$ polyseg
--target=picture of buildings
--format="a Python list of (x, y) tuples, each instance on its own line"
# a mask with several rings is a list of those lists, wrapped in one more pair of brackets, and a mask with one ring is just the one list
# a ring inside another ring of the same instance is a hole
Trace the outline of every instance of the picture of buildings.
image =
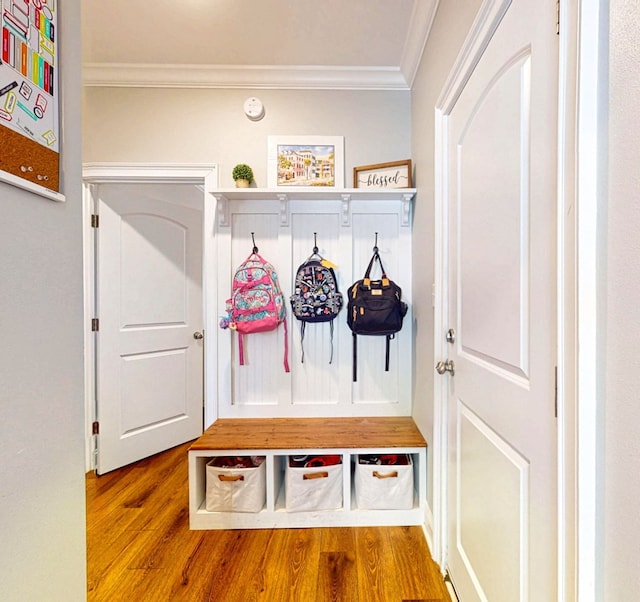
[(278, 163), (278, 185), (305, 186), (335, 186), (334, 178), (335, 150), (334, 146), (300, 145), (278, 145), (277, 155)]

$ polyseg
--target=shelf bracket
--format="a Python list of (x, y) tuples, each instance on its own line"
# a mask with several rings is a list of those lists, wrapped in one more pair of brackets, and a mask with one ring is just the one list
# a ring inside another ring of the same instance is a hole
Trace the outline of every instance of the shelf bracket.
[(289, 225), (289, 205), (288, 201), (289, 199), (287, 194), (277, 194), (278, 198), (280, 202), (280, 226), (285, 227)]
[(218, 224), (221, 227), (227, 227), (230, 225), (229, 216), (229, 202), (227, 198), (222, 194), (218, 194), (214, 193), (213, 195), (216, 200), (216, 209)]
[(350, 210), (351, 194), (341, 194), (342, 204), (342, 226), (350, 226)]
[(411, 202), (414, 194), (404, 193), (402, 199), (401, 222), (401, 226), (410, 226), (410, 216)]

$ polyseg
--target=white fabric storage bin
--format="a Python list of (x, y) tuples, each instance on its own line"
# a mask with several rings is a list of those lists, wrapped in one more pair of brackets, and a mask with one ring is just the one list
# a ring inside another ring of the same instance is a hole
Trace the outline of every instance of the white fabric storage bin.
[(341, 509), (343, 505), (343, 463), (327, 466), (299, 467), (292, 467), (288, 461), (285, 473), (285, 503), (287, 512), (327, 510)]
[(358, 457), (355, 467), (355, 497), (357, 507), (362, 509), (381, 510), (400, 510), (412, 508), (414, 495), (413, 468), (410, 455), (403, 455), (407, 460), (407, 464), (392, 464), (388, 465), (368, 464), (361, 464)]
[(264, 457), (260, 457), (258, 466), (243, 468), (213, 466), (216, 459), (212, 459), (206, 466), (206, 496), (205, 507), (207, 511), (234, 512), (260, 512), (264, 506), (266, 499), (266, 465)]

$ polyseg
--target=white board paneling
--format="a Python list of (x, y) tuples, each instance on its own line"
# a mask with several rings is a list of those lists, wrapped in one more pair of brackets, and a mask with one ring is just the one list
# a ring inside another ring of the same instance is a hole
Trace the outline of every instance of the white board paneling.
[[(304, 340), (304, 362), (302, 362), (301, 322), (296, 319), (291, 312), (291, 329), (292, 403), (296, 405), (315, 404), (338, 404), (340, 400), (340, 366), (344, 356), (341, 343), (346, 336), (345, 309), (333, 320), (333, 346), (331, 342), (330, 323), (306, 324)], [(308, 212), (302, 212), (304, 206), (291, 213), (291, 229), (293, 233), (291, 241), (291, 253), (293, 269), (290, 275), (288, 286), (289, 291), (293, 291), (295, 276), (298, 267), (312, 255), (314, 244), (314, 233), (320, 255), (336, 265), (335, 272), (339, 290), (345, 295), (344, 272), (338, 258), (342, 255), (340, 251), (340, 238), (341, 232), (339, 214), (335, 211), (328, 213), (320, 213), (321, 207), (316, 204), (312, 207), (307, 203), (307, 208), (314, 210), (311, 220)]]
[[(320, 190), (288, 191), (284, 195), (268, 189), (260, 199), (260, 190), (250, 189), (244, 199), (240, 191), (212, 192), (218, 210), (206, 212), (213, 224), (205, 223), (207, 254), (206, 277), (217, 284), (216, 311), (221, 318), (225, 313), (225, 302), (230, 296), (234, 272), (253, 250), (252, 231), (260, 255), (275, 267), (285, 299), (290, 372), (284, 370), (285, 329), (282, 325), (275, 331), (245, 336), (245, 366), (239, 366), (237, 333), (216, 328), (217, 361), (208, 363), (208, 370), (217, 369), (219, 416), (240, 417), (384, 415), (411, 415), (411, 357), (412, 323), (410, 312), (405, 321), (403, 329), (391, 343), (390, 372), (384, 372), (385, 337), (359, 337), (358, 382), (352, 383), (352, 335), (346, 323), (347, 294), (354, 281), (361, 278), (371, 257), (377, 231), (379, 249), (388, 275), (402, 287), (405, 300), (410, 304), (410, 230), (407, 226), (407, 198), (413, 191), (350, 191), (344, 194)], [(299, 321), (292, 316), (290, 301), (296, 270), (313, 252), (315, 232), (319, 254), (335, 264), (339, 290), (344, 294), (344, 309), (334, 321), (333, 359), (330, 364), (331, 342), (328, 324), (307, 324), (304, 343), (305, 356), (303, 364)]]
[[(411, 365), (407, 355), (411, 332), (411, 314), (405, 317), (402, 331), (396, 334), (390, 345), (390, 370), (385, 372), (385, 358), (386, 348), (385, 337), (373, 336), (357, 336), (357, 381), (352, 384), (354, 404), (386, 404), (392, 412), (403, 413), (406, 409), (410, 414), (410, 399)], [(403, 300), (408, 303), (407, 288), (411, 280), (410, 267), (410, 252), (403, 239), (399, 215), (390, 207), (384, 213), (377, 204), (375, 208), (355, 207), (352, 214), (353, 231), (352, 240), (352, 250), (354, 269), (353, 281), (363, 278), (377, 241), (380, 256), (387, 276), (403, 289)], [(370, 274), (373, 279), (382, 276), (377, 261)]]
[[(232, 350), (233, 395), (232, 400), (233, 405), (278, 405), (281, 401), (279, 387), (279, 378), (284, 369), (284, 327), (280, 326), (276, 331), (244, 335), (244, 366), (239, 365), (239, 342), (237, 333), (229, 332)], [(252, 252), (254, 239), (260, 256), (272, 264), (283, 286), (283, 273), (278, 262), (279, 248), (279, 218), (276, 212), (268, 213), (266, 206), (257, 212), (247, 213), (233, 213), (231, 225), (231, 255), (230, 259), (231, 277), (227, 289), (230, 296), (233, 273)]]

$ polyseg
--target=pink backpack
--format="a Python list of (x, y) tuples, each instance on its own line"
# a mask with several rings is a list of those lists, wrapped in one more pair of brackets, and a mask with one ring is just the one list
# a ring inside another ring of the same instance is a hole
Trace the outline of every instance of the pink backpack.
[(232, 297), (226, 301), (227, 317), (221, 321), (220, 326), (237, 331), (239, 338), (239, 364), (244, 366), (244, 335), (254, 333), (270, 331), (275, 329), (283, 322), (285, 330), (284, 337), (285, 344), (284, 359), (284, 370), (289, 373), (288, 354), (288, 335), (284, 297), (281, 291), (277, 275), (272, 265), (265, 260), (255, 251), (236, 269), (232, 285)]

